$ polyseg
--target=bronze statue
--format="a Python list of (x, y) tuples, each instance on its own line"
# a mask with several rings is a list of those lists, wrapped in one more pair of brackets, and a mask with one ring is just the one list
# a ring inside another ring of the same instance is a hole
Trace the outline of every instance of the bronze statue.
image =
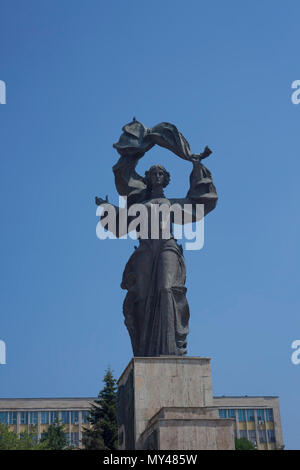
[[(136, 204), (143, 204), (151, 221), (150, 212), (154, 205), (160, 206), (178, 204), (182, 209), (182, 222), (183, 224), (185, 207), (191, 207), (190, 221), (197, 221), (196, 205), (202, 204), (204, 208), (203, 216), (215, 208), (218, 198), (210, 171), (200, 162), (212, 153), (207, 146), (202, 154), (192, 154), (188, 143), (175, 126), (169, 123), (162, 123), (152, 128), (148, 129), (134, 118), (132, 122), (123, 127), (123, 133), (118, 142), (113, 145), (121, 156), (113, 168), (116, 188), (119, 194), (127, 197), (127, 209)], [(125, 322), (130, 335), (134, 356), (185, 355), (187, 351), (187, 340), (189, 316), (189, 308), (186, 297), (186, 270), (182, 247), (177, 242), (172, 233), (172, 225), (174, 221), (171, 217), (167, 222), (170, 226), (170, 238), (163, 238), (161, 228), (165, 221), (160, 220), (157, 238), (151, 238), (151, 225), (145, 236), (137, 230), (139, 244), (127, 263), (123, 275), (121, 287), (127, 291), (123, 306)], [(169, 184), (170, 174), (160, 165), (153, 165), (143, 178), (135, 171), (138, 160), (156, 144), (166, 148), (194, 165), (190, 178), (190, 187), (186, 197), (179, 199), (167, 199), (163, 189)], [(108, 199), (96, 198), (96, 205), (108, 205)], [(120, 236), (124, 233), (117, 224), (115, 236)], [(132, 217), (128, 217), (127, 229)], [(116, 211), (122, 210), (114, 206)]]

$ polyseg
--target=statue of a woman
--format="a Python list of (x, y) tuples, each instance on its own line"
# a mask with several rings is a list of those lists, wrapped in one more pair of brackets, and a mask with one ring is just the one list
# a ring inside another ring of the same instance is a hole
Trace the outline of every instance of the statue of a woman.
[[(158, 238), (150, 238), (151, 228), (144, 237), (138, 231), (139, 244), (127, 263), (123, 275), (121, 287), (128, 291), (123, 305), (125, 322), (130, 335), (134, 356), (185, 355), (187, 351), (187, 340), (189, 316), (189, 308), (186, 298), (186, 271), (182, 248), (174, 238), (170, 226), (170, 236), (166, 239), (162, 237), (161, 227), (165, 222), (172, 225), (172, 218), (167, 221), (161, 220)], [(203, 204), (205, 215), (216, 207), (217, 195), (209, 170), (200, 162), (212, 152), (206, 147), (203, 153), (198, 155), (191, 153), (189, 145), (173, 124), (162, 123), (149, 130), (135, 120), (123, 127), (123, 134), (114, 146), (122, 156), (113, 168), (116, 187), (119, 194), (127, 197), (127, 210), (135, 203), (143, 204), (149, 215), (148, 220), (151, 221), (151, 206), (179, 204), (183, 211), (188, 203), (192, 213), (189, 221), (197, 221), (196, 204)], [(182, 158), (192, 162), (193, 168), (190, 178), (190, 187), (186, 197), (181, 199), (166, 199), (163, 189), (169, 184), (170, 174), (160, 165), (154, 165), (142, 178), (135, 170), (139, 159), (155, 144), (165, 147)], [(107, 199), (96, 198), (96, 204), (103, 205), (108, 203)], [(124, 233), (119, 233), (116, 227), (116, 235), (120, 237)]]

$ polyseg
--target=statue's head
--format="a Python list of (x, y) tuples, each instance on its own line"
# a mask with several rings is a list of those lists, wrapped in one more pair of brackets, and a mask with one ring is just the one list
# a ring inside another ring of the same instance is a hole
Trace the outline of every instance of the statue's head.
[(170, 180), (170, 173), (161, 165), (153, 165), (149, 170), (145, 172), (145, 174), (144, 181), (147, 186), (148, 189), (151, 190), (156, 186), (160, 186), (163, 188), (167, 186), (169, 184)]

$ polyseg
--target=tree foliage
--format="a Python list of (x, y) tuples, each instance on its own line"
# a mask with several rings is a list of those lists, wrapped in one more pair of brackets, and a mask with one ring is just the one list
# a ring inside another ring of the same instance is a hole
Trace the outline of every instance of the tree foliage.
[(38, 442), (37, 426), (32, 427), (30, 432), (23, 432), (18, 435), (18, 434), (10, 430), (7, 424), (0, 424), (0, 450), (60, 450), (69, 448), (65, 435), (64, 427), (58, 422), (50, 424), (47, 431), (43, 437)]
[(9, 430), (9, 426), (6, 424), (0, 424), (0, 450), (39, 450), (44, 448), (37, 440), (37, 433), (36, 427), (33, 427), (31, 433), (23, 432), (19, 435), (14, 432)]
[(238, 450), (255, 450), (255, 447), (253, 443), (245, 438), (238, 438), (240, 439), (235, 439), (235, 449)]
[(104, 388), (100, 391), (96, 400), (91, 406), (89, 420), (90, 428), (84, 428), (83, 439), (83, 444), (86, 449), (92, 450), (105, 449), (112, 450), (117, 449), (117, 432), (116, 409), (116, 398), (117, 392), (116, 381), (113, 376), (112, 372), (109, 367), (103, 380), (105, 384)]
[(65, 435), (65, 428), (63, 424), (62, 425), (57, 419), (55, 422), (50, 424), (47, 430), (43, 436), (40, 440), (40, 444), (44, 449), (53, 450), (62, 450), (68, 448), (68, 443), (67, 439)]

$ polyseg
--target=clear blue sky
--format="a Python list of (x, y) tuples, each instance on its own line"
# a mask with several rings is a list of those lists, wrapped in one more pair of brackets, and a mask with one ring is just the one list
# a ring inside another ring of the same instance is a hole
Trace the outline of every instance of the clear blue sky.
[[(1, 0), (0, 25), (0, 78), (7, 84), (7, 105), (0, 105), (1, 150), (0, 171), (1, 230), (0, 235), (1, 259), (0, 338), (7, 344), (7, 365), (0, 365), (0, 397), (83, 396), (96, 395), (101, 387), (104, 372), (109, 364), (117, 378), (132, 357), (131, 346), (122, 315), (122, 303), (125, 293), (119, 288), (123, 268), (133, 249), (134, 241), (101, 241), (97, 239), (94, 197), (108, 194), (113, 203), (118, 201), (111, 168), (118, 156), (112, 145), (119, 137), (122, 126), (135, 116), (149, 127), (163, 121), (174, 122), (189, 141), (194, 152), (199, 152), (208, 143), (214, 153), (207, 161), (219, 193), (219, 204), (205, 221), (205, 244), (203, 250), (186, 252), (188, 297), (191, 311), (188, 355), (211, 357), (214, 395), (279, 395), (286, 448), (300, 448), (300, 367), (291, 363), (291, 342), (300, 338), (299, 306), (299, 235), (300, 107), (291, 103), (291, 82), (300, 78), (299, 55), (299, 1), (263, 1), (132, 1), (74, 0), (32, 1)], [(163, 163), (173, 176), (167, 196), (178, 197), (186, 194), (191, 165), (164, 149), (156, 148), (147, 154), (138, 169), (142, 172), (156, 162)]]

